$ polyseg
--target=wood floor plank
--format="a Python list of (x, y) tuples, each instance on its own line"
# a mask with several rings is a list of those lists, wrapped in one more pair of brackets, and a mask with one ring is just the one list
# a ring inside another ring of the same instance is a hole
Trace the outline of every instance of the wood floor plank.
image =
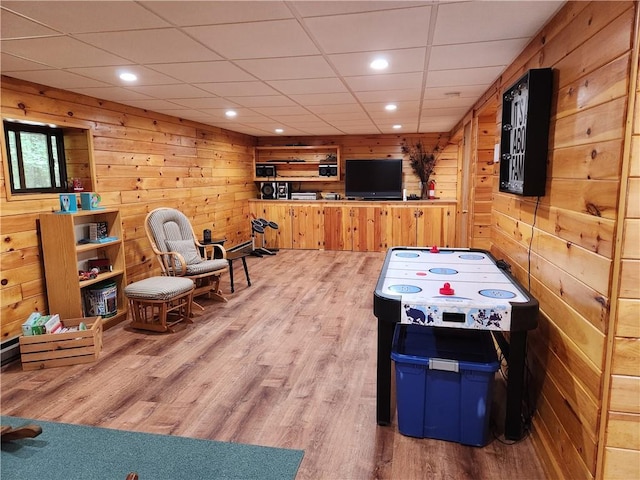
[[(23, 373), (18, 362), (4, 367), (1, 374), (1, 406), (3, 414), (105, 427), (305, 450), (297, 479), (478, 479), (511, 478), (544, 479), (544, 474), (529, 438), (510, 446), (495, 440), (482, 449), (431, 439), (408, 438), (399, 433), (395, 416), (390, 426), (379, 427), (375, 419), (377, 324), (373, 312), (373, 293), (385, 254), (379, 252), (357, 252), (282, 250), (274, 256), (248, 257), (252, 286), (248, 288), (243, 275), (236, 275), (235, 294), (231, 294), (227, 277), (221, 285), (229, 300), (226, 304), (198, 298), (205, 311), (195, 311), (194, 324), (179, 326), (174, 334), (156, 334), (131, 330), (125, 322), (104, 332), (104, 349), (96, 363)], [(498, 388), (495, 404), (503, 400), (503, 392)]]

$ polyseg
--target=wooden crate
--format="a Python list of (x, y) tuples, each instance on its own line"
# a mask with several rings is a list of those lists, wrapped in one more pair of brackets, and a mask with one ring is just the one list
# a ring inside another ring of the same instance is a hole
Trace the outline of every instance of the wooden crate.
[(87, 326), (87, 330), (66, 333), (23, 336), (19, 338), (22, 365), (23, 370), (31, 370), (93, 362), (97, 359), (102, 348), (102, 333), (103, 327), (102, 320), (100, 316), (62, 320), (65, 327), (77, 326), (83, 321)]

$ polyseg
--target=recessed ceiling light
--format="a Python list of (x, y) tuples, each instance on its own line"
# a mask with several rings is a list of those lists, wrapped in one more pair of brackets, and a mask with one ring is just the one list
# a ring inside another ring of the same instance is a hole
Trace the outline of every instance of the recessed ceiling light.
[(393, 104), (389, 104), (385, 106), (385, 110), (390, 111), (395, 111), (397, 109), (397, 105)]
[(237, 112), (232, 110), (229, 110), (225, 112), (225, 115), (230, 118), (237, 116)]
[(276, 128), (275, 131), (275, 133), (282, 133), (285, 131), (281, 128)]
[(374, 69), (375, 70), (383, 70), (387, 68), (389, 64), (388, 65), (388, 61), (382, 58), (380, 58), (375, 60), (370, 63), (370, 68)]
[(129, 72), (124, 72), (119, 75), (119, 78), (124, 81), (131, 82), (136, 81), (138, 77), (134, 74)]
[(392, 128), (395, 129), (401, 129), (402, 127), (402, 125), (396, 124), (397, 125), (393, 125)]

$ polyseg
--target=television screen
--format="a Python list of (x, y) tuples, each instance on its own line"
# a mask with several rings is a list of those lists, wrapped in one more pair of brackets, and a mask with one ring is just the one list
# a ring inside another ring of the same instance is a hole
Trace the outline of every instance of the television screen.
[(380, 199), (385, 199), (389, 200), (402, 199), (402, 159), (347, 159), (345, 162), (345, 195), (349, 198)]

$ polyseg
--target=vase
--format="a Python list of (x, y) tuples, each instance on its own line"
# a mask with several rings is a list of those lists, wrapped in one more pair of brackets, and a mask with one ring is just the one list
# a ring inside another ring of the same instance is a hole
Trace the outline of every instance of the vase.
[(429, 186), (429, 182), (427, 178), (427, 180), (423, 182), (421, 182), (421, 193), (420, 198), (423, 200), (425, 200), (429, 198), (428, 191)]

